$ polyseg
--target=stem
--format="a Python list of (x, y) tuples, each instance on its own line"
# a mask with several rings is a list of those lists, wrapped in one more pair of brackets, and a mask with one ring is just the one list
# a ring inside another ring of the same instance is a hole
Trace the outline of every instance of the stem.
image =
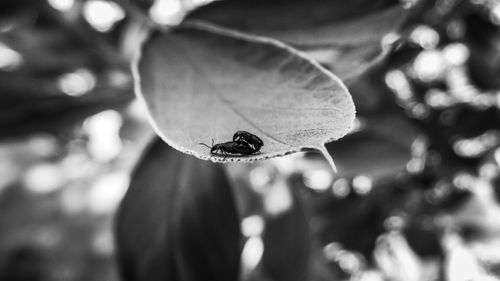
[(322, 155), (323, 153), (323, 155), (331, 167), (335, 175), (337, 173), (337, 169), (332, 157), (328, 151), (327, 150), (324, 144), (321, 145), (317, 147), (317, 148)]

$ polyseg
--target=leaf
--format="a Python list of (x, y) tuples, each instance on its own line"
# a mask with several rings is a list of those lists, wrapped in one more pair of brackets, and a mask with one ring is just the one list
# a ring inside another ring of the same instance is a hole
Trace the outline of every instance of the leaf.
[(382, 38), (389, 33), (398, 31), (408, 15), (408, 9), (404, 9), (401, 4), (395, 1), (380, 0), (330, 1), (315, 0), (311, 1), (261, 1), (246, 0), (242, 1), (217, 1), (193, 11), (187, 18), (202, 20), (223, 26), (258, 35), (274, 38), (290, 44), (304, 51), (329, 68), (343, 80), (352, 78), (361, 73), (380, 57), (384, 54), (381, 42)]
[(220, 165), (196, 159), (176, 151), (159, 139), (155, 139), (154, 143), (146, 153), (136, 169), (118, 215), (117, 226), (117, 250), (124, 281), (145, 280), (152, 281), (159, 280), (192, 281), (196, 280), (231, 281), (238, 280), (239, 272), (241, 240), (238, 215), (232, 193), (226, 177)]
[[(285, 3), (278, 1), (258, 1), (249, 0), (245, 1), (218, 1), (202, 7), (191, 13), (187, 18), (208, 21), (223, 26), (247, 32), (278, 39), (297, 46), (310, 46), (308, 47), (349, 45), (360, 44), (370, 41), (380, 41), (380, 34), (393, 29), (397, 23), (393, 20), (401, 20), (403, 9), (401, 4), (393, 5), (394, 1), (380, 0), (376, 1), (358, 0), (346, 2), (342, 1), (327, 1), (315, 0), (306, 2), (302, 1), (289, 1)], [(381, 17), (387, 21), (380, 21)], [(393, 22), (388, 21), (389, 17)]]
[(44, 132), (58, 132), (68, 128), (82, 121), (86, 118), (103, 110), (120, 108), (128, 104), (133, 98), (133, 93), (128, 89), (117, 89), (108, 87), (104, 87), (81, 97), (63, 96), (62, 95), (37, 97), (8, 95), (10, 93), (6, 93), (0, 100), (4, 106), (0, 106), (1, 111), (0, 116), (0, 139), (5, 138), (19, 137), (35, 133)]
[[(349, 131), (355, 116), (354, 105), (348, 91), (340, 80), (295, 50), (274, 40), (246, 35), (198, 23), (185, 24), (169, 33), (154, 32), (143, 46), (142, 55), (134, 66), (136, 90), (139, 96), (145, 99), (157, 133), (169, 144), (182, 152), (217, 162), (250, 161), (279, 156), (299, 151), (312, 149), (324, 151), (324, 143), (340, 138)], [(201, 142), (210, 144), (212, 139), (217, 143), (230, 141), (237, 130), (249, 131), (264, 140), (264, 145), (258, 154), (246, 156), (229, 156), (213, 155)]]

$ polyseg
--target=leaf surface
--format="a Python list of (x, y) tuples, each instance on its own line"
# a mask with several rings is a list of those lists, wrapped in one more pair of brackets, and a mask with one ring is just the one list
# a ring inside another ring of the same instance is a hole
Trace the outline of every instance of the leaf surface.
[[(169, 144), (180, 151), (217, 162), (227, 161), (253, 161), (311, 149), (324, 150), (324, 143), (341, 138), (349, 131), (355, 116), (354, 104), (348, 91), (340, 80), (295, 50), (277, 41), (259, 37), (250, 36), (200, 23), (187, 23), (168, 33), (155, 31), (144, 44), (140, 58), (135, 65), (136, 91), (146, 102), (157, 133)], [(211, 144), (212, 139), (217, 143), (231, 141), (234, 133), (240, 130), (247, 131), (258, 136), (265, 142), (259, 153), (251, 155), (224, 156), (211, 154), (209, 149), (199, 143)]]

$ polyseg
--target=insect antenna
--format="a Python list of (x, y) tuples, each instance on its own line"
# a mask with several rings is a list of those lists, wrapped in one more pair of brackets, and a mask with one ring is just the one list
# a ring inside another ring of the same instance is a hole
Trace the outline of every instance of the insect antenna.
[(208, 145), (204, 143), (200, 143), (198, 144), (203, 145), (210, 149), (212, 148)]
[(203, 145), (210, 149), (212, 149), (214, 143), (214, 139), (212, 139), (212, 146), (210, 146), (204, 143), (200, 143), (198, 144)]

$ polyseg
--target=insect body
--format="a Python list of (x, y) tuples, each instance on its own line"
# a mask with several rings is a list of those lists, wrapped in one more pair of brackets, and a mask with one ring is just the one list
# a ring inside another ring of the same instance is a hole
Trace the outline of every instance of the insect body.
[(200, 144), (210, 148), (210, 152), (213, 154), (221, 154), (225, 156), (226, 157), (231, 154), (238, 155), (250, 155), (255, 153), (258, 152), (258, 151), (247, 143), (243, 141), (232, 141), (223, 143), (213, 144), (213, 139), (212, 141), (212, 146), (208, 146), (207, 144), (201, 143)]
[(264, 145), (262, 140), (258, 137), (257, 136), (245, 131), (237, 131), (233, 136), (233, 141), (242, 141), (247, 143), (257, 151), (259, 151), (262, 146)]
[(220, 154), (226, 157), (229, 155), (251, 155), (257, 153), (263, 145), (263, 141), (258, 137), (248, 132), (244, 131), (237, 131), (233, 136), (233, 141), (221, 143), (214, 144), (214, 140), (212, 138), (212, 146), (203, 143), (199, 143), (210, 149), (211, 154)]

